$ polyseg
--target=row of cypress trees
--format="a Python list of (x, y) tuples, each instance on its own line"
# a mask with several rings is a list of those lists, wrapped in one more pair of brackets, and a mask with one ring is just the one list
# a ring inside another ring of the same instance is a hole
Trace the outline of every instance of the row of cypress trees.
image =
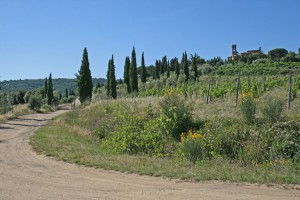
[[(92, 87), (93, 89), (91, 73), (89, 67), (88, 53), (86, 48), (84, 48), (83, 56), (81, 66), (78, 74), (76, 74), (78, 87), (79, 99), (82, 103), (83, 102), (92, 98)], [(185, 75), (188, 82), (189, 78), (189, 64), (186, 51), (184, 52), (181, 60), (180, 66), (177, 58), (172, 59), (170, 64), (165, 55), (161, 61), (156, 59), (155, 68), (155, 73), (153, 73), (153, 78), (156, 79), (163, 75), (167, 72), (167, 76), (170, 76), (170, 70), (175, 71), (178, 78), (180, 71), (180, 67)], [(138, 93), (138, 78), (135, 47), (132, 48), (131, 59), (128, 55), (125, 59), (124, 72), (124, 82), (127, 86), (127, 93)], [(117, 99), (116, 79), (115, 72), (114, 57), (112, 54), (112, 58), (108, 61), (107, 80), (107, 94), (110, 98)], [(141, 62), (141, 82), (144, 83), (146, 82), (147, 75), (144, 56), (144, 52), (143, 51)], [(192, 57), (192, 70), (195, 74), (194, 78), (198, 78), (197, 65), (197, 56)]]

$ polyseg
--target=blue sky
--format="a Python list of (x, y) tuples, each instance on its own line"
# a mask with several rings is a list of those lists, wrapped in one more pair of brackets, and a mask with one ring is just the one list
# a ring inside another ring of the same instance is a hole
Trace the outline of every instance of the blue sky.
[(239, 52), (261, 47), (265, 53), (272, 49), (280, 47), (297, 52), (300, 45), (300, 0), (174, 0), (0, 0), (0, 80), (30, 79), (43, 78), (52, 73), (53, 78), (74, 78), (80, 67), (84, 46), (88, 49), (92, 77), (105, 77), (109, 58), (114, 54), (117, 78), (122, 78), (125, 58), (131, 55), (132, 47), (135, 46), (137, 55), (137, 63), (140, 64), (142, 51), (144, 52), (146, 65), (154, 64), (156, 59), (161, 59), (165, 54), (170, 58), (177, 57), (181, 58), (182, 52), (186, 50), (188, 54), (196, 53), (207, 60), (215, 56), (221, 56), (224, 60), (231, 52), (231, 45), (236, 44)]

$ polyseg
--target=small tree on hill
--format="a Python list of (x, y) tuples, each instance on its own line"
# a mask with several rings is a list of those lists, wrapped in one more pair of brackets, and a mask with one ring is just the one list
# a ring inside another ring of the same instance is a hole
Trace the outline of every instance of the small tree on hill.
[(133, 47), (131, 59), (130, 69), (129, 72), (129, 76), (131, 92), (138, 92), (138, 79), (137, 70), (136, 55), (135, 48)]
[(158, 60), (156, 60), (155, 65), (155, 78), (158, 79), (160, 78), (160, 63), (162, 63)]
[(192, 70), (194, 73), (194, 75), (195, 79), (194, 77), (195, 81), (198, 77), (197, 62), (198, 58), (196, 57), (198, 57), (196, 53), (195, 55), (193, 55), (191, 56), (192, 64)]
[(130, 81), (129, 77), (130, 63), (130, 59), (128, 55), (125, 60), (124, 71), (124, 81), (127, 86), (127, 92), (130, 93), (130, 83), (129, 79)]
[(92, 80), (91, 72), (89, 66), (88, 53), (86, 48), (84, 48), (81, 66), (79, 72), (79, 74), (76, 74), (77, 80), (78, 89), (79, 99), (81, 103), (85, 102), (87, 99), (91, 99), (92, 97), (92, 91), (93, 87)]
[(188, 66), (187, 53), (185, 52), (184, 51), (181, 62), (181, 66), (183, 70), (186, 77), (186, 82), (189, 78), (189, 70)]
[(271, 61), (276, 61), (278, 62), (281, 58), (285, 57), (288, 53), (288, 51), (286, 49), (282, 48), (276, 48), (274, 49), (269, 51), (268, 54), (269, 57)]
[(108, 79), (110, 89), (109, 90), (109, 97), (113, 98), (114, 99), (118, 98), (117, 97), (116, 82), (115, 72), (114, 59), (113, 55), (112, 54), (112, 58), (109, 63), (109, 81)]
[(51, 105), (52, 104), (53, 96), (53, 88), (52, 81), (52, 77), (51, 73), (50, 73), (48, 81), (48, 85), (47, 94), (48, 99), (47, 101), (48, 105)]
[(146, 70), (144, 58), (144, 52), (142, 53), (141, 66), (141, 79), (142, 83), (146, 83)]

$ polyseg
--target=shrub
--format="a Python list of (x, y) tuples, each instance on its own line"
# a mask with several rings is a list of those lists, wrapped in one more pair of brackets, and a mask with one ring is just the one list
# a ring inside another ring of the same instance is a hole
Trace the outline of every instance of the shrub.
[(278, 99), (274, 97), (268, 96), (265, 98), (265, 102), (262, 108), (261, 107), (261, 111), (264, 117), (269, 121), (273, 123), (274, 123), (280, 119), (283, 109), (284, 102), (282, 99)]
[(159, 103), (162, 109), (162, 111), (165, 116), (166, 117), (161, 119), (161, 120), (164, 125), (163, 126), (167, 134), (170, 134), (175, 140), (179, 141), (180, 139), (180, 134), (187, 131), (192, 125), (192, 119), (191, 108), (185, 104), (184, 100), (176, 94), (172, 93), (170, 93)]
[(33, 110), (39, 110), (41, 107), (42, 102), (42, 98), (41, 97), (36, 95), (31, 95), (33, 96), (30, 96), (28, 107)]
[(270, 130), (268, 132), (270, 135), (271, 152), (273, 159), (294, 159), (299, 161), (300, 159), (300, 123), (292, 120), (293, 121), (283, 122), (278, 122), (272, 126)]
[(251, 124), (254, 123), (255, 119), (256, 108), (256, 104), (254, 100), (253, 96), (250, 95), (248, 96), (243, 100), (242, 98), (241, 109), (242, 113), (244, 118), (247, 122)]
[(54, 110), (51, 106), (47, 104), (43, 104), (41, 107), (42, 109), (48, 112), (53, 112)]
[(236, 159), (239, 151), (242, 147), (244, 143), (248, 138), (249, 133), (245, 124), (241, 124), (240, 121), (236, 121), (228, 118), (215, 118), (207, 122), (206, 123), (203, 131), (206, 143), (210, 145), (210, 150), (219, 155), (229, 157), (227, 158)]
[(181, 150), (184, 156), (185, 157), (194, 164), (195, 164), (197, 160), (202, 159), (204, 158), (205, 154), (205, 144), (203, 140), (205, 138), (200, 134), (191, 130), (188, 130), (190, 131), (186, 134), (182, 134), (181, 137)]

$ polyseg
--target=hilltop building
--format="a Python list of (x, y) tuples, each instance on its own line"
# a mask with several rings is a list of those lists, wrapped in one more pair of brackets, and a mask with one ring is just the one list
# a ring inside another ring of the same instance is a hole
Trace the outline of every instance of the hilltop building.
[(231, 61), (239, 60), (242, 57), (247, 57), (245, 56), (260, 54), (261, 52), (261, 48), (260, 48), (256, 50), (249, 50), (245, 52), (243, 52), (239, 54), (237, 50), (237, 46), (238, 45), (234, 44), (232, 46), (232, 55), (228, 57), (228, 60)]

